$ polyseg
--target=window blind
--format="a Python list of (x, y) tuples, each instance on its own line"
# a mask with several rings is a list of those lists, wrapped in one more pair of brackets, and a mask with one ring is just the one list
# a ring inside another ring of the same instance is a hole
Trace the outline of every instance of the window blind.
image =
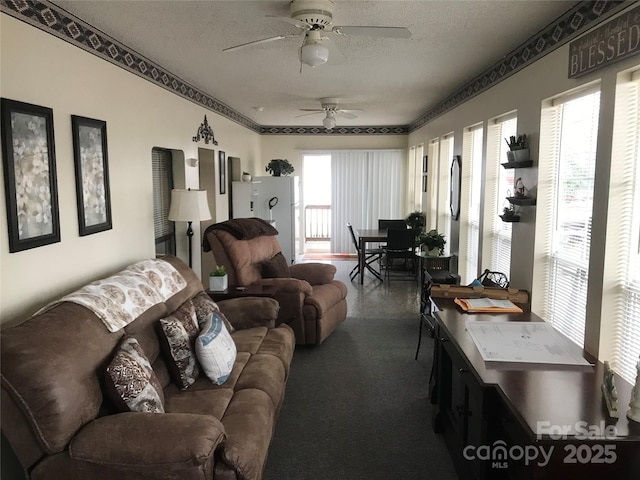
[(170, 253), (175, 253), (174, 238), (174, 223), (168, 220), (171, 196), (171, 191), (173, 187), (172, 168), (172, 157), (170, 152), (162, 149), (154, 148), (152, 152), (153, 205), (154, 227), (154, 235), (157, 254)]
[(438, 206), (437, 231), (445, 235), (448, 241), (445, 247), (445, 253), (451, 251), (450, 237), (451, 225), (450, 196), (450, 167), (453, 157), (453, 149), (454, 139), (453, 135), (448, 135), (443, 137), (440, 143), (439, 167), (438, 182)]
[(538, 204), (547, 205), (546, 211), (539, 211), (538, 215), (546, 216), (547, 223), (543, 231), (543, 242), (549, 246), (542, 261), (542, 268), (546, 270), (539, 315), (579, 345), (583, 345), (586, 310), (591, 230), (591, 222), (600, 93), (596, 92), (571, 97), (568, 101), (558, 101), (542, 116), (543, 122), (551, 123), (541, 130), (541, 162), (548, 162), (556, 167), (541, 169), (539, 176), (540, 183)]
[(434, 139), (429, 143), (428, 150), (427, 194), (427, 222), (426, 220), (427, 230), (435, 229), (437, 225), (438, 211), (438, 192), (439, 158), (440, 144), (439, 139)]
[(635, 382), (636, 364), (640, 355), (640, 169), (637, 164), (640, 160), (640, 71), (622, 74), (617, 84), (610, 180), (609, 207), (607, 230), (607, 247), (604, 263), (612, 268), (605, 268), (603, 303), (601, 333), (601, 358), (609, 360), (613, 369), (631, 383)]

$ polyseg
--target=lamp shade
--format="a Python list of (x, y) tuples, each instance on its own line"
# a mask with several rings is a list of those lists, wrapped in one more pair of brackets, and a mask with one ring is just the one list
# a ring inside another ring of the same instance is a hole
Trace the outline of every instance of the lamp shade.
[(198, 221), (211, 219), (212, 217), (208, 206), (206, 190), (196, 190), (174, 189), (171, 192), (171, 203), (168, 216), (168, 220), (173, 221)]
[(327, 47), (320, 44), (314, 43), (304, 44), (301, 50), (301, 59), (302, 63), (306, 64), (313, 67), (326, 63), (329, 55), (329, 51)]

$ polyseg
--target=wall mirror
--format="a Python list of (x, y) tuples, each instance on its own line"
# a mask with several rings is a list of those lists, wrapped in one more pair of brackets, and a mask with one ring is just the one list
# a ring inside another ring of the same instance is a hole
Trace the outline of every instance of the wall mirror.
[(451, 166), (451, 178), (450, 201), (450, 208), (453, 221), (454, 220), (458, 220), (460, 212), (460, 200), (461, 178), (461, 157), (458, 155), (454, 155)]

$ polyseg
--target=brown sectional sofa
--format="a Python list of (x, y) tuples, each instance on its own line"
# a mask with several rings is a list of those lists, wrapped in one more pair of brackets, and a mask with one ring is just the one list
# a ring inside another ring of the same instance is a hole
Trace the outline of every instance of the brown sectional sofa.
[[(230, 377), (219, 387), (202, 375), (184, 392), (171, 381), (154, 324), (202, 291), (202, 285), (193, 271), (175, 257), (164, 257), (186, 281), (186, 287), (163, 302), (146, 311), (124, 328), (112, 333), (91, 310), (76, 303), (64, 301), (18, 325), (4, 330), (0, 335), (1, 371), (1, 428), (29, 478), (36, 480), (163, 479), (260, 479), (284, 394), (295, 343), (294, 333), (287, 324), (275, 325), (279, 307), (275, 300), (267, 298), (243, 298), (220, 302), (219, 307), (236, 329), (232, 336), (237, 349), (237, 357)], [(143, 348), (163, 389), (166, 413), (115, 412), (104, 391), (104, 369), (124, 335), (133, 335)]]

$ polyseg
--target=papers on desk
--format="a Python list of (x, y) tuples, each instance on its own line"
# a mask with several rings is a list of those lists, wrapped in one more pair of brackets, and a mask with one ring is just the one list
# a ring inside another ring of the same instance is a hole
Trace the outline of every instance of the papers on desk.
[(468, 298), (455, 298), (454, 302), (462, 308), (466, 313), (521, 313), (524, 311), (509, 300), (503, 300), (487, 298), (478, 298), (474, 299)]
[(591, 366), (578, 352), (578, 348), (567, 339), (560, 334), (547, 322), (497, 322), (468, 321), (465, 327), (472, 338), (485, 361), (536, 363)]

